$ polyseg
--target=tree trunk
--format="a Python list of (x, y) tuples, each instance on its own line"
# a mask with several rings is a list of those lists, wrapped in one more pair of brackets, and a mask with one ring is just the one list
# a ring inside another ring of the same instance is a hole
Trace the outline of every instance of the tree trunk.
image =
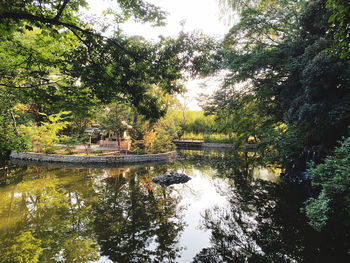
[(18, 132), (16, 122), (16, 120), (12, 110), (9, 111), (12, 119), (12, 124), (14, 131), (15, 135), (18, 136)]

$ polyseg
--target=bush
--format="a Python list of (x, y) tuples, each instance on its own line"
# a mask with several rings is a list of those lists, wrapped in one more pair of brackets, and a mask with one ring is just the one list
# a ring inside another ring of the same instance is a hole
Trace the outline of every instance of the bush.
[(204, 138), (204, 142), (211, 143), (233, 143), (233, 138), (231, 138), (227, 135), (221, 134), (212, 134), (208, 135), (205, 135)]
[(73, 151), (75, 147), (75, 145), (82, 143), (82, 140), (77, 137), (79, 136), (75, 135), (70, 137), (66, 136), (60, 138), (60, 142), (65, 145), (64, 150), (69, 154), (73, 154)]
[(331, 227), (336, 226), (337, 229), (342, 229), (342, 231), (350, 231), (350, 137), (340, 142), (340, 146), (336, 148), (332, 156), (327, 157), (323, 163), (309, 170), (312, 180), (312, 186), (322, 189), (319, 195), (316, 199), (311, 199), (306, 202), (306, 214), (309, 219), (309, 224), (315, 229), (319, 231), (328, 226)]
[(140, 148), (139, 148), (134, 152), (138, 155), (141, 155), (145, 154), (145, 150)]
[(174, 144), (172, 143), (173, 137), (168, 134), (163, 130), (159, 129), (156, 129), (156, 131), (151, 131), (146, 133), (144, 137), (144, 141), (145, 151), (147, 153), (158, 153), (167, 152), (175, 149), (176, 148)]
[(56, 146), (52, 146), (54, 147), (47, 148), (45, 152), (45, 153), (49, 154), (53, 154), (57, 152), (59, 149), (60, 151), (60, 147)]
[(62, 113), (47, 116), (48, 121), (41, 123), (41, 126), (32, 125), (30, 126), (26, 126), (22, 125), (19, 127), (19, 131), (26, 141), (28, 148), (40, 152), (46, 152), (57, 143), (59, 142), (59, 136), (57, 135), (59, 131), (65, 128), (68, 124), (68, 122), (63, 120), (62, 115), (69, 114), (69, 112), (60, 112)]
[[(27, 148), (23, 137), (16, 134), (16, 133), (12, 124), (12, 121), (6, 108), (0, 108), (0, 158), (7, 157), (12, 150), (23, 152), (23, 151), (27, 150)], [(0, 100), (1, 102), (1, 98), (0, 96)]]

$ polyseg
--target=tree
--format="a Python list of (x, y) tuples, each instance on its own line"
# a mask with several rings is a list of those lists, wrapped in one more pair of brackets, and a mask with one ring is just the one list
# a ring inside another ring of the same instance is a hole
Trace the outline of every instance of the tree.
[(329, 19), (329, 22), (335, 26), (335, 42), (333, 46), (335, 52), (339, 54), (341, 58), (350, 61), (350, 31), (349, 27), (350, 19), (350, 5), (348, 1), (342, 0), (327, 0), (327, 7), (332, 10), (332, 14)]
[[(349, 64), (338, 56), (330, 56), (329, 50), (334, 43), (334, 29), (328, 22), (331, 15), (324, 0), (310, 1), (274, 1), (270, 4), (246, 8), (242, 10), (240, 22), (232, 28), (226, 36), (221, 49), (218, 62), (213, 64), (213, 70), (230, 70), (224, 81), (221, 91), (222, 95), (213, 98), (213, 103), (220, 113), (223, 104), (220, 100), (235, 103), (246, 100), (250, 97), (254, 99), (259, 117), (256, 123), (245, 126), (239, 133), (246, 132), (253, 136), (254, 132), (251, 125), (255, 127), (263, 127), (267, 119), (270, 132), (263, 133), (260, 139), (264, 141), (288, 140), (296, 135), (300, 136), (296, 141), (301, 141), (302, 145), (297, 147), (288, 155), (280, 156), (282, 160), (287, 160), (291, 156), (297, 157), (286, 165), (290, 167), (294, 164), (301, 163), (305, 166), (303, 151), (317, 150), (319, 154), (329, 153), (341, 136), (346, 136), (350, 119), (350, 110), (349, 77)], [(286, 124), (288, 128), (286, 134), (290, 133), (294, 136), (282, 136), (272, 131), (282, 123)], [(246, 84), (246, 88), (236, 88), (238, 92), (231, 91), (233, 98), (224, 96), (231, 93), (224, 90), (234, 90), (233, 86)], [(231, 109), (233, 115), (242, 109)], [(268, 137), (272, 135), (276, 136), (275, 140)], [(278, 145), (287, 145), (282, 142)], [(265, 144), (265, 150), (269, 147)], [(270, 147), (275, 147), (273, 143)]]
[[(64, 80), (69, 79), (69, 86), (74, 89), (91, 91), (87, 96), (91, 94), (95, 95), (103, 102), (109, 103), (113, 100), (123, 101), (127, 100), (132, 104), (142, 113), (150, 117), (158, 118), (166, 112), (157, 103), (157, 98), (148, 92), (154, 84), (165, 92), (172, 93), (181, 90), (182, 86), (178, 82), (182, 77), (182, 70), (188, 68), (192, 60), (197, 66), (206, 55), (203, 46), (208, 44), (200, 36), (181, 34), (177, 40), (163, 39), (157, 44), (152, 44), (142, 39), (127, 37), (119, 32), (114, 32), (111, 37), (105, 37), (79, 18), (78, 13), (79, 8), (88, 6), (84, 0), (69, 1), (47, 0), (37, 2), (27, 1), (18, 2), (14, 5), (5, 3), (0, 6), (0, 22), (3, 33), (1, 39), (12, 38), (15, 33), (27, 30), (41, 29), (41, 34), (48, 34), (50, 39), (58, 39), (64, 42), (68, 49), (64, 54), (55, 54), (55, 64), (48, 65), (59, 68)], [(164, 17), (164, 13), (154, 6), (141, 0), (129, 2), (124, 0), (119, 0), (120, 13), (109, 10), (109, 12), (114, 14), (118, 22), (124, 21), (131, 16), (141, 22), (152, 22), (156, 25), (162, 24)], [(60, 84), (47, 77), (49, 73), (44, 62), (40, 59), (36, 64), (41, 70), (32, 69), (18, 79), (10, 75), (2, 86), (10, 88), (34, 88), (44, 85)], [(27, 55), (26, 64), (30, 64), (32, 57), (27, 50), (23, 52)], [(15, 63), (18, 67), (22, 64)], [(199, 52), (194, 55), (195, 51)]]
[(52, 147), (59, 142), (58, 132), (62, 131), (66, 127), (69, 122), (63, 119), (68, 118), (63, 116), (68, 114), (71, 112), (61, 112), (58, 114), (47, 116), (47, 121), (41, 123), (41, 126), (36, 126), (35, 124), (31, 126), (25, 126), (23, 125), (19, 127), (20, 134), (27, 140), (26, 145), (30, 148), (40, 152), (44, 151), (44, 152), (48, 153)]
[[(54, 0), (30, 1), (26, 0), (13, 3), (1, 2), (0, 7), (0, 30), (1, 34), (0, 65), (0, 92), (13, 100), (11, 104), (29, 103), (35, 111), (49, 114), (55, 114), (62, 110), (71, 110), (80, 131), (88, 123), (85, 119), (95, 117), (96, 105), (117, 102), (131, 105), (140, 113), (150, 119), (157, 119), (164, 115), (167, 107), (154, 91), (155, 87), (162, 93), (171, 94), (181, 91), (183, 87), (180, 81), (183, 77), (183, 72), (191, 70), (193, 75), (198, 74), (199, 70), (210, 55), (210, 48), (215, 42), (201, 35), (181, 33), (177, 39), (162, 38), (158, 43), (151, 43), (139, 37), (126, 36), (119, 31), (114, 31), (107, 37), (88, 23), (79, 17), (79, 10), (88, 6), (85, 0)], [(148, 22), (158, 25), (162, 25), (166, 14), (153, 5), (141, 0), (135, 1), (116, 0), (117, 10), (108, 10), (108, 14), (113, 14), (118, 24), (132, 17), (140, 22)], [(43, 120), (37, 116), (37, 123)]]

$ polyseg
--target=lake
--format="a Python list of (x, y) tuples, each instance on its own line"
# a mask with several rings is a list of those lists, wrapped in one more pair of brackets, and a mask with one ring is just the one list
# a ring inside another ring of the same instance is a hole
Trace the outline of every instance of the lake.
[[(193, 151), (187, 150), (180, 152), (176, 161), (169, 163), (147, 164), (116, 167), (85, 166), (77, 167), (20, 162), (3, 162), (0, 173), (0, 262), (151, 262), (341, 262), (350, 256), (344, 251), (342, 239), (329, 233), (317, 233), (309, 227), (301, 210), (303, 203), (310, 192), (309, 187), (304, 185), (293, 185), (281, 182), (278, 175), (280, 171), (272, 167), (260, 167), (253, 156), (228, 152)], [(189, 182), (165, 187), (152, 183), (152, 178), (167, 172), (184, 172), (192, 178)]]

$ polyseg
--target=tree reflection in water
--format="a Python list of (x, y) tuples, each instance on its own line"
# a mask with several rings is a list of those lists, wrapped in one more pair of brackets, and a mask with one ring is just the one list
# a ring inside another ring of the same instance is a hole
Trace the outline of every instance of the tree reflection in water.
[[(178, 161), (172, 164), (147, 165), (142, 167), (73, 169), (31, 166), (15, 166), (4, 171), (5, 177), (0, 173), (1, 184), (0, 191), (0, 262), (12, 263), (21, 262), (95, 262), (99, 260), (110, 260), (114, 262), (182, 262), (191, 262), (192, 257), (197, 253), (192, 262), (350, 262), (348, 254), (344, 252), (346, 246), (342, 235), (327, 231), (320, 233), (315, 232), (307, 225), (304, 217), (300, 210), (306, 197), (304, 189), (282, 183), (261, 180), (254, 172), (259, 166), (254, 157), (250, 155), (219, 152), (188, 151), (179, 155)], [(187, 185), (164, 187), (152, 183), (151, 178), (169, 171), (182, 171), (194, 177)], [(205, 207), (209, 208), (202, 213), (202, 230), (206, 230), (210, 238), (210, 246), (207, 241), (208, 236), (192, 232), (198, 225), (197, 216)], [(199, 247), (198, 237), (206, 239)], [(188, 252), (183, 251), (183, 246), (189, 246)], [(226, 206), (212, 207), (227, 202)], [(202, 181), (207, 182), (202, 185), (195, 184)], [(203, 202), (209, 203), (202, 207)]]
[(0, 194), (0, 230), (0, 262), (59, 262), (63, 260), (67, 262), (85, 262), (98, 259), (98, 247), (94, 241), (91, 225), (91, 208), (88, 197), (91, 192), (91, 185), (89, 181), (81, 181), (82, 177), (71, 176), (71, 170), (60, 169), (61, 179), (57, 175), (57, 169), (53, 168), (29, 167), (25, 171), (25, 176), (20, 175), (21, 181), (17, 184), (1, 189)]
[(121, 174), (108, 177), (105, 184), (100, 186), (98, 190), (99, 194), (99, 199), (94, 208), (95, 216), (95, 229), (102, 252), (106, 256), (114, 262), (176, 262), (175, 260), (180, 254), (182, 248), (178, 246), (179, 233), (184, 229), (184, 222), (181, 220), (182, 216), (182, 208), (178, 206), (181, 197), (171, 194), (171, 189), (153, 185), (150, 177), (160, 173), (160, 171), (154, 171), (154, 167), (137, 168), (128, 174)]
[[(300, 210), (310, 190), (308, 185), (290, 185), (282, 182), (278, 184), (253, 177), (252, 174), (258, 163), (243, 154), (234, 154), (230, 157), (221, 157), (221, 161), (213, 160), (214, 165), (226, 166), (226, 169), (217, 169), (217, 176), (232, 178), (230, 191), (220, 189), (220, 185), (217, 186), (217, 191), (227, 195), (229, 206), (224, 208), (215, 207), (206, 210), (203, 215), (202, 230), (211, 230), (210, 247), (202, 249), (193, 260), (193, 263), (242, 262), (333, 262), (334, 258), (338, 262), (349, 262), (349, 255), (345, 255), (342, 246), (343, 238), (335, 240), (331, 233), (319, 233), (312, 230), (310, 226), (306, 224), (306, 219)], [(329, 243), (331, 239), (333, 243)]]

